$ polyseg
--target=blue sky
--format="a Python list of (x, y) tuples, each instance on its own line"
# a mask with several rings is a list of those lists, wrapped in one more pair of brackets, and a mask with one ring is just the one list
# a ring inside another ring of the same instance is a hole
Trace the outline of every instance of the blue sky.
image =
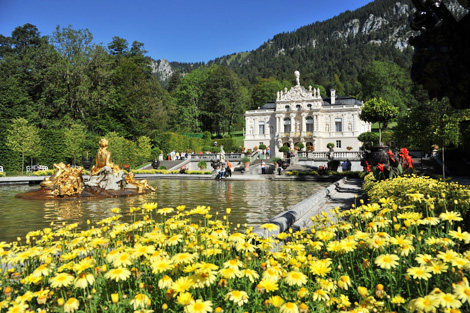
[(370, 0), (252, 0), (201, 0), (197, 1), (179, 0), (155, 1), (133, 0), (83, 0), (79, 1), (61, 0), (0, 0), (0, 34), (7, 36), (17, 27), (29, 23), (37, 26), (42, 35), (51, 35), (55, 30), (57, 25), (64, 28), (70, 25), (75, 29), (89, 29), (93, 35), (95, 43), (109, 44), (114, 36), (119, 36), (131, 43), (135, 41), (143, 42), (148, 53), (154, 60), (164, 58), (170, 61), (189, 62), (205, 62), (224, 55), (255, 49), (278, 33), (289, 32), (306, 25), (331, 18), (347, 10), (354, 10), (372, 1)]

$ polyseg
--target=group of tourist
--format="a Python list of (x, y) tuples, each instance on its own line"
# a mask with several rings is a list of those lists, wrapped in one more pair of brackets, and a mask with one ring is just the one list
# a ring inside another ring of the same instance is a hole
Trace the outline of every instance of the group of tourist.
[(225, 165), (223, 164), (219, 167), (216, 168), (217, 173), (216, 178), (218, 179), (222, 179), (226, 177), (231, 177), (232, 175), (232, 165), (230, 161), (227, 161)]
[[(175, 149), (167, 154), (167, 160), (172, 160), (170, 161), (179, 160), (186, 160), (189, 156), (190, 155), (186, 152), (175, 152)], [(160, 155), (159, 160), (162, 161), (163, 161), (163, 151)]]

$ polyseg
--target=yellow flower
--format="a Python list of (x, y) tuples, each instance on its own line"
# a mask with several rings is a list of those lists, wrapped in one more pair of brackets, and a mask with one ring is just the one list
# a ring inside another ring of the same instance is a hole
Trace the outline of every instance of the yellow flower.
[(239, 306), (241, 306), (245, 303), (248, 303), (248, 296), (246, 292), (244, 291), (234, 290), (226, 294), (225, 298), (226, 302), (228, 300), (232, 301)]
[(164, 258), (158, 258), (151, 261), (152, 272), (155, 274), (162, 273), (166, 271), (171, 270), (173, 267), (173, 263), (171, 260)]
[(412, 267), (407, 269), (407, 274), (415, 278), (416, 279), (422, 279), (427, 280), (432, 277), (431, 270), (429, 267), (424, 267), (420, 266), (422, 267)]
[(285, 302), (283, 298), (279, 296), (275, 295), (277, 296), (271, 296), (273, 297), (269, 298), (269, 303), (270, 303), (276, 308), (278, 308)]
[(231, 259), (233, 260), (229, 260), (223, 263), (225, 268), (230, 268), (238, 270), (244, 266), (243, 262), (238, 259)]
[(440, 259), (446, 262), (453, 262), (460, 256), (455, 251), (451, 250), (447, 250), (444, 252), (440, 251), (437, 256)]
[(80, 305), (80, 302), (75, 298), (72, 297), (68, 299), (64, 306), (64, 312), (75, 312), (76, 309), (77, 311)]
[(119, 301), (119, 295), (118, 293), (115, 293), (111, 294), (111, 297), (112, 303), (118, 303)]
[(50, 268), (48, 268), (47, 264), (42, 264), (37, 268), (36, 268), (32, 274), (32, 277), (37, 278), (41, 277), (42, 276), (48, 276), (51, 271)]
[(383, 255), (379, 255), (375, 260), (375, 264), (376, 264), (383, 269), (388, 269), (395, 268), (398, 264), (399, 258), (397, 255), (393, 254), (381, 254)]
[(228, 279), (232, 279), (236, 277), (240, 277), (241, 276), (241, 272), (237, 269), (229, 268), (225, 268), (218, 271), (223, 278)]
[(328, 263), (326, 263), (322, 261), (315, 261), (311, 263), (309, 268), (312, 274), (321, 276), (323, 277), (327, 275), (331, 270), (331, 268)]
[(212, 302), (210, 301), (204, 301), (200, 299), (199, 299), (195, 301), (195, 302), (188, 305), (184, 308), (185, 313), (208, 313), (213, 311), (212, 306)]
[(405, 299), (402, 297), (400, 296), (396, 296), (391, 299), (391, 303), (397, 304), (401, 304), (405, 303)]
[(177, 303), (178, 303), (184, 306), (189, 304), (194, 301), (194, 300), (191, 293), (187, 292), (182, 292), (184, 293), (180, 293), (177, 298)]
[(93, 275), (89, 273), (81, 273), (75, 280), (75, 285), (77, 288), (81, 288), (83, 289), (87, 288), (88, 285), (92, 286), (95, 280)]
[(439, 217), (441, 220), (446, 221), (447, 221), (452, 225), (454, 221), (462, 221), (463, 219), (460, 213), (455, 211), (446, 211), (445, 213), (441, 213)]
[(296, 304), (291, 302), (288, 302), (284, 304), (280, 307), (280, 312), (283, 313), (297, 313), (299, 312), (298, 308)]
[(263, 289), (267, 292), (270, 292), (275, 291), (279, 289), (277, 282), (269, 280), (263, 279), (259, 284), (260, 287), (265, 288)]
[(13, 303), (15, 304), (11, 307), (9, 309), (7, 313), (24, 313), (28, 307), (28, 305), (24, 303)]
[(171, 258), (171, 261), (176, 264), (188, 264), (192, 262), (197, 256), (197, 254), (192, 254), (184, 252), (185, 253), (179, 253), (175, 255)]
[(187, 277), (180, 277), (171, 285), (171, 289), (173, 289), (175, 293), (180, 293), (185, 292), (191, 288), (194, 284), (193, 280), (191, 278)]
[(462, 303), (456, 298), (458, 297), (453, 294), (449, 293), (438, 293), (436, 296), (439, 300), (442, 307), (451, 309), (456, 308), (458, 308), (462, 306)]
[(113, 261), (113, 266), (115, 267), (119, 267), (128, 266), (132, 265), (132, 260), (131, 255), (125, 252), (123, 253), (121, 253), (114, 258)]
[(470, 288), (469, 283), (466, 277), (464, 277), (463, 281), (460, 282), (454, 285), (453, 290), (456, 295), (462, 302), (463, 303), (467, 302), (470, 303)]
[(266, 230), (270, 232), (275, 231), (277, 231), (279, 228), (279, 226), (275, 224), (269, 223), (265, 223), (267, 224), (263, 224), (259, 226), (261, 228)]
[(341, 276), (337, 283), (338, 283), (338, 285), (341, 289), (348, 290), (348, 287), (352, 286), (352, 283), (350, 277), (346, 275), (342, 276)]
[(130, 302), (131, 305), (133, 305), (135, 311), (136, 310), (139, 308), (144, 308), (151, 305), (151, 301), (149, 297), (147, 295), (143, 294), (137, 294)]
[(313, 300), (316, 301), (325, 301), (329, 300), (329, 297), (328, 292), (322, 289), (319, 289), (313, 292)]
[(363, 297), (367, 297), (368, 293), (368, 289), (365, 287), (359, 286), (358, 288), (357, 286), (358, 293)]
[(418, 298), (411, 301), (409, 305), (412, 309), (412, 310), (416, 309), (420, 311), (421, 312), (428, 312), (435, 311), (439, 305), (439, 300), (436, 296), (432, 295), (426, 295), (428, 296)]
[(127, 280), (130, 277), (131, 273), (127, 268), (115, 268), (117, 269), (112, 269), (110, 270), (104, 275), (106, 279), (115, 280), (117, 283), (119, 280), (123, 281)]
[(158, 285), (160, 289), (163, 289), (170, 288), (173, 281), (169, 276), (165, 275), (159, 280)]
[(67, 273), (61, 273), (50, 279), (52, 289), (53, 288), (66, 287), (70, 285), (73, 282), (74, 278), (73, 276)]

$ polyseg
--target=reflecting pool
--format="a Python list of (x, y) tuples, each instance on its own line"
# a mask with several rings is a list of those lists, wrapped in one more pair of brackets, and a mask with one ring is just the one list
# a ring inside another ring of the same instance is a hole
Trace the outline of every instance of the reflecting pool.
[(56, 225), (64, 222), (68, 224), (77, 222), (81, 225), (86, 225), (86, 221), (90, 220), (93, 224), (102, 219), (113, 215), (109, 210), (117, 207), (122, 209), (122, 213), (129, 218), (129, 207), (137, 207), (146, 202), (158, 202), (158, 208), (173, 207), (185, 204), (190, 210), (198, 205), (211, 206), (211, 214), (224, 214), (226, 208), (232, 208), (231, 221), (236, 224), (256, 226), (260, 224), (330, 184), (329, 182), (295, 181), (237, 181), (195, 180), (180, 180), (160, 179), (148, 181), (158, 189), (155, 193), (125, 198), (116, 198), (89, 200), (76, 199), (72, 200), (29, 200), (14, 198), (15, 194), (26, 192), (40, 186), (18, 185), (8, 185), (0, 186), (0, 241), (12, 241), (19, 237), (23, 238), (29, 231), (42, 229), (50, 226), (52, 221)]

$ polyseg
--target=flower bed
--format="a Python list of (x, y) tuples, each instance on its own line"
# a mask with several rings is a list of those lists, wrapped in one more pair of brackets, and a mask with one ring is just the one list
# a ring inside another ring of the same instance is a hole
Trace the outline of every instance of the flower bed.
[[(211, 215), (210, 208), (202, 206), (190, 210), (183, 207), (158, 209), (156, 203), (145, 204), (140, 208), (131, 208), (132, 223), (120, 222), (120, 209), (110, 209), (116, 215), (103, 220), (83, 231), (77, 229), (77, 223), (28, 233), (25, 244), (20, 241), (11, 244), (1, 243), (1, 260), (6, 270), (1, 277), (0, 307), (15, 313), (28, 308), (36, 312), (203, 312), (429, 312), (470, 312), (470, 286), (466, 277), (470, 268), (469, 233), (461, 229), (462, 217), (457, 206), (445, 196), (441, 197), (443, 209), (439, 212), (416, 201), (432, 201), (426, 197), (387, 198), (388, 190), (378, 187), (374, 196), (380, 200), (366, 204), (360, 203), (342, 212), (336, 210), (334, 219), (326, 213), (315, 217), (311, 232), (282, 233), (275, 238), (260, 238), (249, 230), (243, 231), (232, 225), (232, 231), (228, 228), (230, 208), (225, 216)], [(264, 224), (266, 235), (278, 226), (271, 224)], [(280, 241), (285, 241), (274, 253), (270, 248)]]
[[(47, 170), (41, 170), (33, 172), (32, 173), (31, 175), (34, 176), (49, 176), (53, 175), (56, 171), (56, 169), (51, 169)], [(83, 175), (89, 175), (90, 173), (89, 171), (85, 170), (83, 170)]]
[[(136, 174), (178, 174), (182, 171), (180, 170), (159, 170), (153, 169), (151, 170), (131, 170)], [(187, 170), (186, 169), (185, 174), (195, 175), (197, 174), (210, 175), (212, 174), (212, 172), (207, 170), (206, 171), (194, 170)]]

